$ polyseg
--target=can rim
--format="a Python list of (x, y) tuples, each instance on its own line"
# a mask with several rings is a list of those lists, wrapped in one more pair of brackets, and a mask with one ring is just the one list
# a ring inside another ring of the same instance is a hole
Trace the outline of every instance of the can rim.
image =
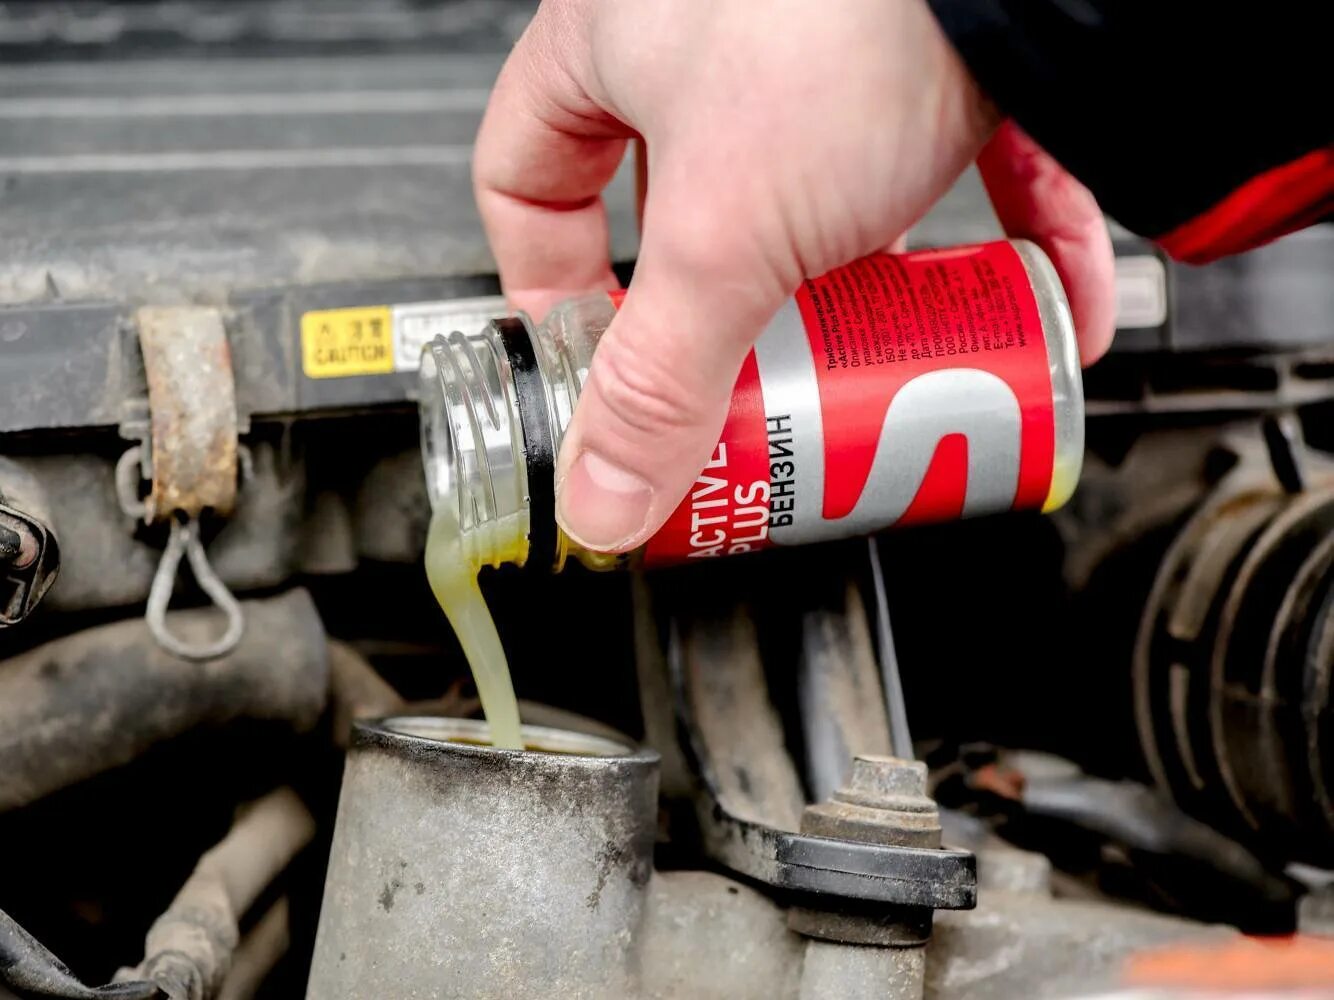
[(357, 722), (354, 727), (353, 747), (375, 746), (440, 755), (486, 758), (543, 758), (565, 762), (601, 764), (615, 763), (656, 764), (659, 758), (656, 751), (596, 735), (544, 726), (522, 725), (521, 730), (526, 748), (522, 750), (493, 747), (489, 744), (490, 732), (488, 724), (483, 720), (424, 715), (420, 716), (395, 716)]

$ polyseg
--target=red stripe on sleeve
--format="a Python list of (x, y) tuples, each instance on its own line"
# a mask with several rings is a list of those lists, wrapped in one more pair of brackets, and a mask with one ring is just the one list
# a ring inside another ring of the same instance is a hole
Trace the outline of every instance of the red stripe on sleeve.
[(1267, 171), (1251, 179), (1205, 212), (1158, 239), (1158, 243), (1174, 258), (1190, 263), (1203, 263), (1256, 247), (1315, 222), (1334, 212), (1334, 144)]

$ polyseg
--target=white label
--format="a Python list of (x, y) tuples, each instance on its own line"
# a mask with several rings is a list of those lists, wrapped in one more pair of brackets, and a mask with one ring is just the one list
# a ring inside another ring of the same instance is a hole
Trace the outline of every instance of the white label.
[(1115, 262), (1116, 305), (1116, 329), (1157, 328), (1167, 321), (1166, 273), (1162, 262), (1156, 256), (1118, 257)]
[(456, 330), (468, 335), (478, 332), (492, 319), (510, 314), (504, 298), (497, 296), (398, 305), (391, 307), (394, 360), (394, 371), (399, 372), (410, 372), (419, 370), (422, 348), (438, 334), (447, 336)]

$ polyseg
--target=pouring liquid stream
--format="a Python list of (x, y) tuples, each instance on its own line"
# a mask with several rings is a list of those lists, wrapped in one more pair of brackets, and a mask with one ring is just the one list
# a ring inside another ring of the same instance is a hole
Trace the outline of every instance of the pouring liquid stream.
[(440, 504), (433, 514), (429, 527), (425, 555), (426, 574), (434, 595), (454, 630), (471, 669), (494, 747), (523, 750), (518, 706), (506, 657), (493, 620), (478, 585), (477, 575), (480, 567), (465, 555), (457, 517), (450, 504)]

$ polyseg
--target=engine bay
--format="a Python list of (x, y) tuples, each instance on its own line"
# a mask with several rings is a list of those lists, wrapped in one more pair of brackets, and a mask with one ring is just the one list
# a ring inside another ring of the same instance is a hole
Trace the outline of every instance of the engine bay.
[[(415, 364), (438, 302), (487, 315), (500, 291), (468, 183), (471, 143), (493, 79), (533, 6), (525, 2), (239, 3), (88, 3), (71, 12), (27, 1), (0, 8), (0, 234), (0, 560), (0, 838), (10, 862), (0, 888), (0, 996), (149, 998), (518, 996), (1076, 998), (1127, 990), (1218, 987), (1183, 972), (1241, 952), (1264, 990), (1269, 938), (1308, 943), (1334, 933), (1334, 732), (1334, 225), (1322, 224), (1217, 264), (1188, 268), (1115, 226), (1119, 329), (1111, 355), (1085, 373), (1086, 451), (1080, 487), (1064, 510), (979, 519), (651, 573), (484, 571), (480, 580), (513, 670), (522, 719), (545, 752), (506, 754), (479, 745), (477, 691), (421, 568), (430, 510), (421, 464)], [(306, 353), (323, 344), (303, 316), (416, 306), (421, 323), (391, 343), (329, 332), (325, 350), (374, 350), (370, 364), (313, 378)], [(1001, 234), (978, 179), (970, 174), (909, 235), (913, 248), (980, 242)], [(637, 252), (629, 168), (609, 197), (614, 258), (627, 281)]]

